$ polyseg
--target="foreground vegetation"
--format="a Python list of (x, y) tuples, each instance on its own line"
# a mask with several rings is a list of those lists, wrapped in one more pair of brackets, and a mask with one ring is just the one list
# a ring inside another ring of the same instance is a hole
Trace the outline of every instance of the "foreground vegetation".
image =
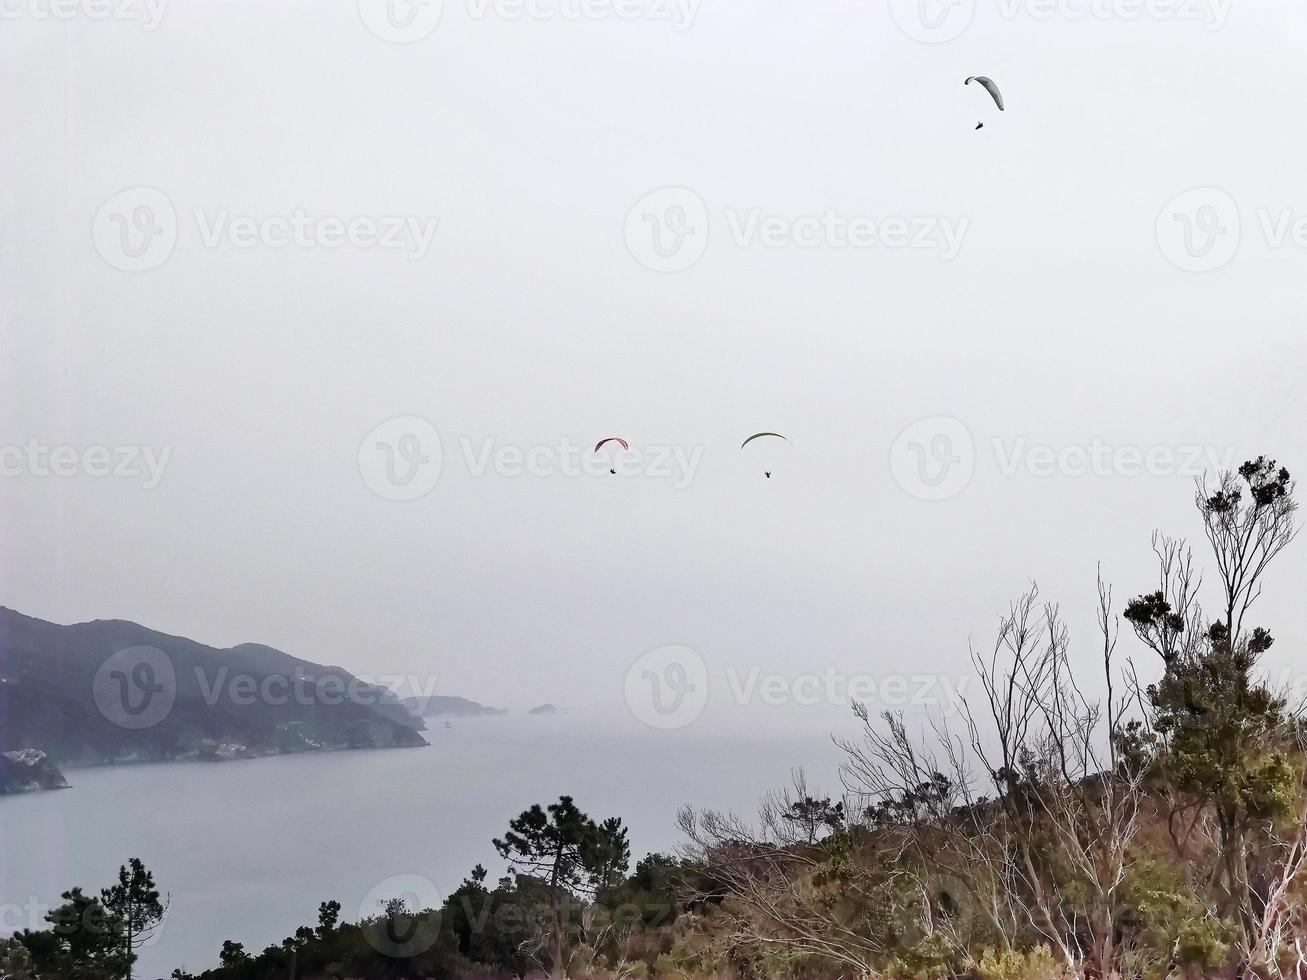
[[(338, 902), (323, 902), (316, 923), (255, 955), (229, 940), (205, 980), (562, 975), (578, 977), (973, 977), (979, 980), (1041, 980), (1059, 977), (1307, 977), (1307, 726), (1301, 709), (1257, 670), (1273, 636), (1249, 620), (1267, 571), (1297, 532), (1293, 483), (1275, 462), (1261, 457), (1197, 490), (1196, 505), (1211, 557), (1208, 588), (1216, 601), (1210, 616), (1200, 605), (1200, 567), (1184, 541), (1157, 535), (1158, 581), (1117, 611), (1110, 586), (1099, 582), (1094, 650), (1074, 659), (1097, 665), (1091, 676), (1072, 667), (1070, 634), (1059, 608), (1031, 590), (1010, 605), (991, 648), (972, 651), (982, 695), (954, 716), (931, 719), (929, 740), (916, 739), (901, 715), (874, 716), (858, 705), (862, 736), (845, 744), (844, 799), (831, 801), (796, 776), (794, 787), (767, 796), (755, 821), (709, 811), (683, 810), (684, 853), (648, 856), (632, 868), (621, 820), (592, 821), (569, 798), (525, 811), (493, 845), (510, 870), (493, 886), (480, 866), (436, 909), (417, 908), (398, 896), (357, 924), (340, 924)], [(151, 927), (159, 896), (136, 862), (112, 895), (64, 894), (75, 914), (50, 913), (51, 930), (19, 933), (5, 948), (0, 975), (27, 978), (128, 976), (135, 932)], [(1118, 652), (1122, 619), (1142, 654), (1138, 663)]]

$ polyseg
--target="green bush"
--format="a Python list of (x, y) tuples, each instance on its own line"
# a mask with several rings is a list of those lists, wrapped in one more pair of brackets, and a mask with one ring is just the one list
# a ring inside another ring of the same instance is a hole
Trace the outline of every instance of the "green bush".
[(997, 950), (986, 948), (974, 969), (978, 980), (1054, 980), (1064, 975), (1064, 971), (1047, 945), (1040, 945), (1026, 952), (1013, 949)]

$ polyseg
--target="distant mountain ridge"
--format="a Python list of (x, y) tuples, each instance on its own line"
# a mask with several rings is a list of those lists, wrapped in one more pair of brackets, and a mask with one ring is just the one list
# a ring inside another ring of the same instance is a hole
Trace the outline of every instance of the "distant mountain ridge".
[(198, 758), (227, 759), (293, 752), (425, 745), (424, 726), (390, 691), (362, 680), (339, 667), (320, 665), (263, 645), (249, 643), (223, 650), (119, 619), (59, 626), (0, 606), (0, 752), (35, 748), (57, 766)]
[(503, 715), (508, 713), (506, 709), (489, 707), (461, 697), (429, 695), (425, 696), (400, 698), (401, 703), (417, 718), (425, 718), (447, 716), (470, 716)]

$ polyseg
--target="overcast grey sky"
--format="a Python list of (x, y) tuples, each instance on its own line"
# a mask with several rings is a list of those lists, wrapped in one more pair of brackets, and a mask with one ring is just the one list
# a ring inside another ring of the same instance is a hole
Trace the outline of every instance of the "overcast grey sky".
[[(1125, 598), (1153, 584), (1149, 531), (1197, 535), (1190, 476), (1196, 464), (1269, 452), (1302, 471), (1307, 129), (1298, 110), (1307, 52), (1307, 6), (1267, 0), (1004, 0), (994, 3), (689, 0), (444, 0), (443, 9), (376, 2), (172, 2), (80, 0), (3, 0), (0, 42), (2, 603), (55, 622), (124, 617), (221, 646), (252, 640), (359, 671), (437, 673), (438, 691), (495, 703), (621, 708), (626, 669), (648, 649), (683, 643), (703, 656), (719, 700), (725, 670), (962, 673), (968, 635), (986, 643), (998, 610), (1033, 577), (1071, 616), (1088, 662), (1096, 562)], [(1307, 582), (1307, 543), (1277, 563), (1259, 617), (1279, 636), (1275, 664), (1291, 664), (1305, 637), (1296, 601)], [(644, 453), (576, 476), (571, 467), (602, 437), (617, 435)], [(1006, 113), (962, 79), (980, 72), (1004, 88)], [(738, 445), (758, 430), (783, 431), (793, 442)], [(58, 476), (41, 453), (75, 447)]]

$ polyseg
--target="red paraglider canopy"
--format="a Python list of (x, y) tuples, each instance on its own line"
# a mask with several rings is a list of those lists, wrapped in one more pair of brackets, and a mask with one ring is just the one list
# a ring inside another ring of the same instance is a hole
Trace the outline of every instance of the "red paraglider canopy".
[(629, 445), (625, 440), (618, 437), (608, 437), (596, 444), (594, 452), (598, 453), (603, 446), (610, 442), (616, 442), (621, 445), (622, 449), (629, 451)]

